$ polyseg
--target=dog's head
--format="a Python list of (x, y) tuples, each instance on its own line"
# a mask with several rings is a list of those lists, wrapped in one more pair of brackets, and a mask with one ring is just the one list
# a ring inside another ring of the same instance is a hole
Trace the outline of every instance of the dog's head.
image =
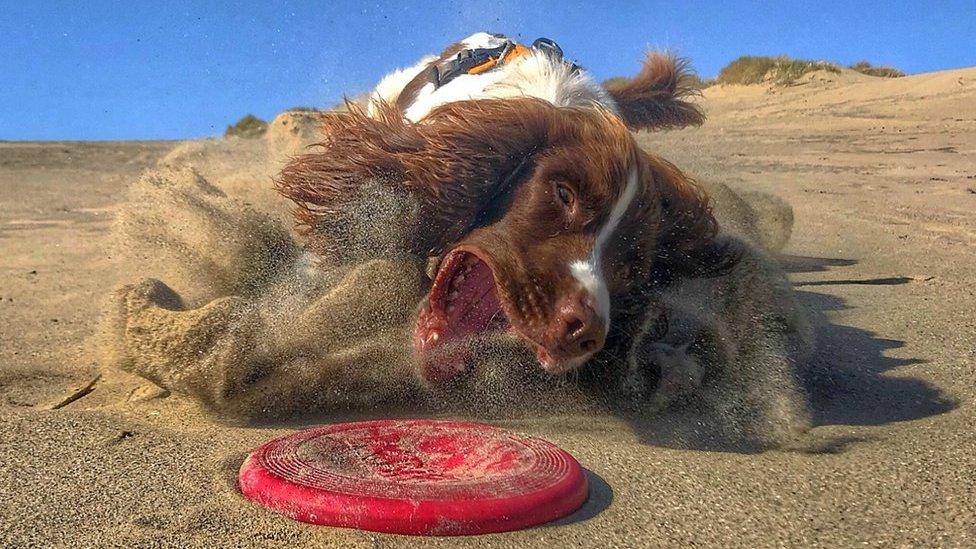
[(380, 178), (415, 195), (421, 204), (420, 220), (410, 246), (412, 252), (439, 258), (430, 291), (420, 307), (413, 338), (424, 376), (430, 380), (446, 380), (463, 369), (467, 361), (465, 339), (489, 331), (506, 331), (529, 346), (547, 372), (564, 373), (584, 363), (603, 348), (611, 324), (657, 276), (702, 275), (713, 261), (717, 226), (702, 192), (674, 166), (639, 149), (629, 128), (650, 125), (653, 112), (644, 107), (637, 122), (601, 106), (561, 107), (533, 98), (458, 101), (438, 107), (417, 124), (405, 121), (394, 106), (379, 106), (370, 117), (362, 109), (324, 115), (327, 139), (319, 152), (302, 157), (282, 172), (278, 188), (299, 204), (298, 219), (312, 232), (321, 217), (341, 210), (363, 180)]
[(442, 255), (426, 302), (422, 305), (413, 341), (421, 356), (433, 352), (424, 369), (429, 379), (447, 378), (464, 368), (463, 346), (452, 352), (450, 342), (489, 330), (507, 330), (527, 344), (547, 371), (559, 374), (578, 367), (603, 348), (610, 326), (656, 277), (702, 274), (714, 255), (716, 226), (704, 196), (676, 167), (639, 149), (627, 127), (612, 114), (594, 109), (556, 108), (541, 102), (504, 102), (499, 107), (519, 109), (519, 115), (496, 113), (492, 121), (511, 115), (522, 121), (537, 117), (545, 130), (527, 137), (521, 148), (526, 154), (501, 177), (506, 180), (470, 219), (473, 223), (439, 250)]

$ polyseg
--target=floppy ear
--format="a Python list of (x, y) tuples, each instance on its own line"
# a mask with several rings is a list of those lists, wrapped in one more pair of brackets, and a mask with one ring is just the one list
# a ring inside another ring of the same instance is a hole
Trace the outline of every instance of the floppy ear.
[(650, 185), (657, 197), (659, 222), (656, 245), (656, 256), (653, 267), (655, 281), (664, 284), (681, 277), (701, 277), (718, 276), (725, 273), (735, 265), (741, 254), (734, 241), (719, 234), (719, 225), (712, 212), (708, 197), (695, 182), (667, 161), (645, 154), (649, 162), (647, 172), (652, 180)]
[(544, 148), (546, 141), (551, 138), (555, 107), (535, 98), (453, 102), (436, 109), (421, 122), (408, 122), (395, 107), (387, 104), (377, 105), (372, 118), (360, 107), (350, 104), (348, 112), (331, 112), (323, 115), (324, 140), (314, 152), (296, 158), (284, 168), (276, 179), (276, 189), (298, 205), (295, 214), (301, 233), (312, 233), (325, 217), (339, 215), (355, 199), (361, 186), (378, 180), (393, 188), (407, 191), (418, 199), (420, 210), (414, 253), (433, 253), (441, 246), (460, 238), (476, 223), (482, 210), (530, 173), (533, 155)]
[(701, 125), (705, 117), (696, 105), (686, 100), (699, 92), (691, 86), (691, 74), (686, 61), (673, 56), (655, 52), (647, 54), (640, 73), (632, 79), (615, 81), (606, 84), (605, 88), (616, 103), (623, 121), (633, 130), (646, 129), (655, 129)]

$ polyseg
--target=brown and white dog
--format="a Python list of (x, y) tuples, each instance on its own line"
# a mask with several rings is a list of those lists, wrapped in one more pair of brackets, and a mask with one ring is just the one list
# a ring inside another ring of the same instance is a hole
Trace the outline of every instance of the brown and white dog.
[[(316, 151), (295, 159), (278, 177), (277, 188), (300, 206), (295, 214), (313, 249), (325, 254), (336, 253), (336, 244), (322, 228), (358, 198), (364, 181), (380, 181), (394, 192), (407, 193), (419, 203), (415, 226), (405, 246), (411, 253), (436, 259), (437, 269), (415, 324), (414, 341), (424, 378), (433, 381), (446, 380), (466, 368), (464, 339), (489, 331), (507, 331), (531, 348), (544, 370), (558, 375), (583, 365), (606, 345), (611, 326), (643, 313), (651, 287), (682, 276), (700, 276), (719, 267), (722, 246), (717, 237), (717, 226), (704, 193), (675, 166), (640, 149), (630, 131), (701, 124), (703, 114), (689, 101), (685, 64), (667, 55), (650, 53), (637, 77), (618, 85), (602, 87), (591, 75), (549, 48), (524, 48), (498, 35), (478, 33), (407, 69), (396, 71), (380, 81), (366, 109), (352, 104), (347, 111), (324, 114), (325, 139)], [(486, 50), (501, 52), (489, 65), (441, 79), (462, 57)]]

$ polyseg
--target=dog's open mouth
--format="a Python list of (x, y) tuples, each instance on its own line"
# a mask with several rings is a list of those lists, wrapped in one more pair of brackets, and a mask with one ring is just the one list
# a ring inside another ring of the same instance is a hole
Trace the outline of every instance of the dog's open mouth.
[(491, 331), (507, 331), (511, 329), (511, 324), (503, 309), (492, 268), (489, 263), (474, 253), (466, 250), (453, 250), (443, 259), (436, 273), (432, 287), (417, 319), (414, 336), (414, 346), (421, 359), (421, 374), (429, 381), (445, 381), (463, 371), (468, 358), (463, 347), (449, 345), (466, 338)]

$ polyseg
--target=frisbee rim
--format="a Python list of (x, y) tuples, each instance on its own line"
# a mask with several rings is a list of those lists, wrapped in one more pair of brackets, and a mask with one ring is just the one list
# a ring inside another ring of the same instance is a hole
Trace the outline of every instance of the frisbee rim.
[[(572, 455), (552, 443), (536, 437), (521, 437), (509, 431), (481, 423), (444, 420), (409, 419), (405, 420), (377, 420), (327, 425), (304, 430), (267, 441), (249, 454), (242, 464), (239, 473), (239, 489), (246, 498), (296, 520), (313, 524), (360, 529), (377, 532), (413, 535), (473, 535), (517, 530), (541, 524), (567, 516), (581, 507), (588, 497), (588, 481), (582, 467)], [(519, 442), (543, 446), (565, 466), (562, 475), (543, 487), (530, 492), (495, 498), (449, 499), (413, 499), (350, 493), (309, 486), (292, 481), (266, 469), (260, 462), (259, 456), (268, 448), (294, 438), (313, 439), (317, 433), (328, 434), (363, 427), (402, 427), (407, 430), (420, 427), (462, 428), (503, 435)]]

